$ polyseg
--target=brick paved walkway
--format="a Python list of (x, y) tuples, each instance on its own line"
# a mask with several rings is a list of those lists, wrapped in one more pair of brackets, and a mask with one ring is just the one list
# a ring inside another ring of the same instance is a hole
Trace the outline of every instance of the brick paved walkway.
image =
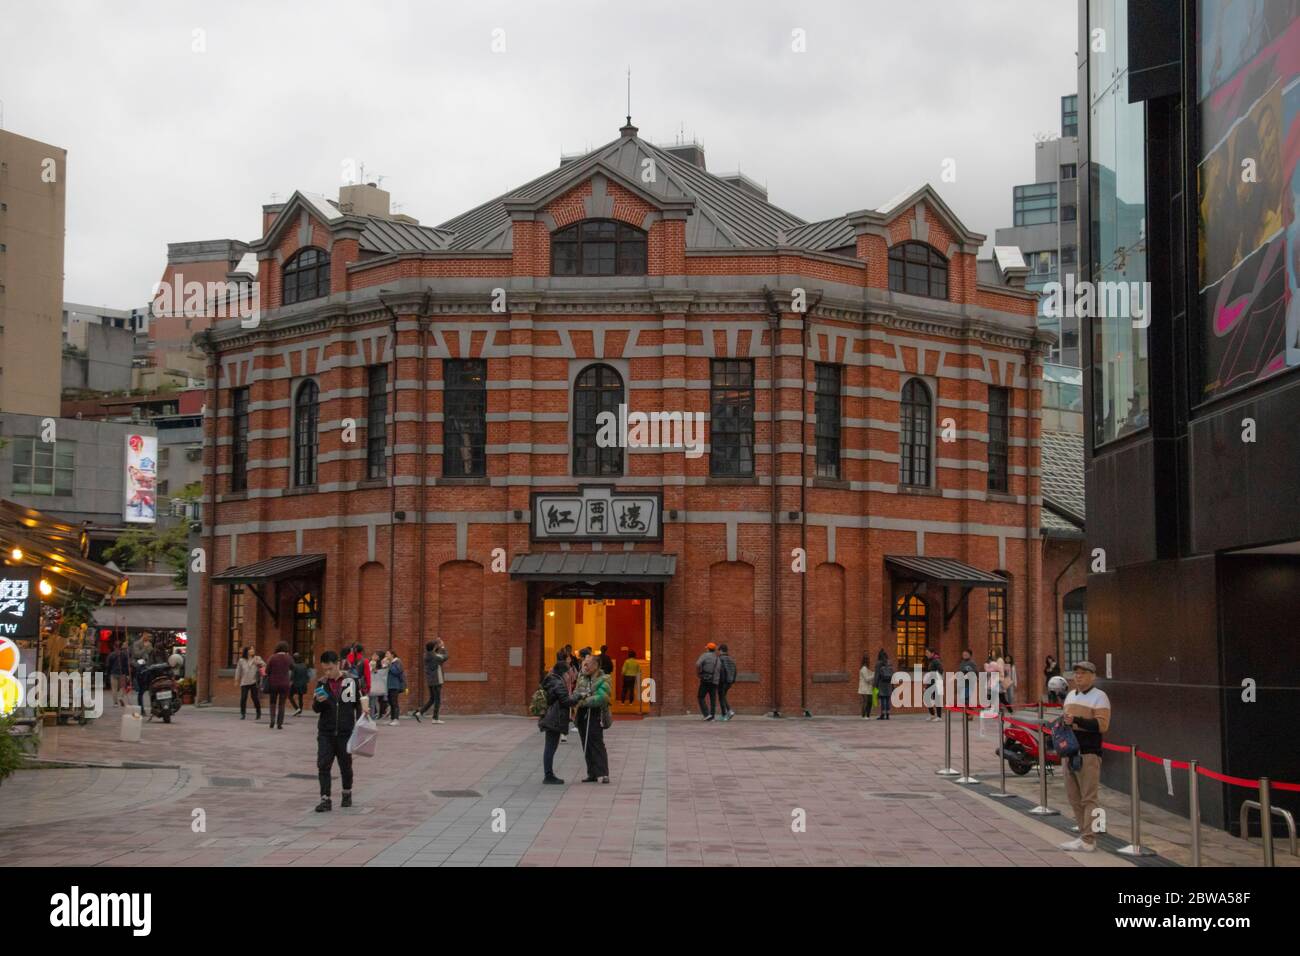
[[(1054, 849), (1066, 837), (1060, 818), (1047, 823), (934, 775), (942, 755), (942, 727), (909, 715), (886, 722), (837, 719), (771, 721), (757, 717), (713, 724), (682, 718), (618, 721), (609, 733), (612, 785), (585, 784), (578, 735), (558, 751), (557, 770), (570, 784), (553, 788), (541, 785), (541, 736), (528, 718), (453, 717), (445, 724), (382, 725), (378, 756), (358, 762), (354, 809), (335, 811), (316, 815), (314, 718), (288, 718), (283, 732), (219, 709), (186, 708), (172, 725), (148, 724), (138, 745), (118, 742), (116, 713), (86, 727), (46, 727), (41, 757), (105, 767), (22, 770), (0, 788), (0, 836), (9, 865), (235, 865), (333, 862), (360, 865), (775, 865), (1130, 866), (1130, 861), (1107, 852), (1081, 858)], [(1254, 863), (1259, 850), (1206, 830), (1208, 862)], [(1154, 811), (1148, 830), (1157, 849), (1174, 857), (1178, 850), (1177, 818)], [(994, 730), (972, 731), (974, 766), (995, 778)], [(1121, 795), (1107, 794), (1112, 831), (1127, 836)], [(1037, 792), (1035, 777), (1014, 780), (1016, 791)], [(1052, 782), (1054, 804), (1064, 806), (1063, 785)], [(806, 819), (806, 832), (791, 831), (799, 810)]]

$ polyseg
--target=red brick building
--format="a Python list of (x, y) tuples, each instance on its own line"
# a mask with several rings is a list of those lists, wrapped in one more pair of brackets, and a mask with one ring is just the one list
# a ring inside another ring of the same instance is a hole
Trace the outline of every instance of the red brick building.
[[(859, 657), (884, 647), (906, 666), (928, 642), (952, 668), (962, 648), (1004, 648), (1037, 671), (1054, 638), (1051, 606), (1043, 607), (1039, 432), (1041, 362), (1049, 339), (1034, 328), (1035, 298), (1023, 288), (1024, 269), (976, 259), (984, 237), (967, 229), (928, 185), (882, 206), (810, 224), (768, 202), (765, 190), (744, 177), (709, 174), (700, 147), (653, 147), (628, 123), (614, 141), (434, 229), (389, 213), (380, 190), (349, 186), (338, 203), (300, 193), (266, 209), (256, 253), (262, 317), (254, 329), (223, 321), (202, 338), (208, 361), (204, 598), (200, 697), (227, 704), (236, 698), (230, 666), (244, 643), (267, 655), (281, 638), (313, 656), (351, 640), (399, 651), (418, 694), (423, 642), (438, 635), (449, 644), (447, 710), (521, 713), (556, 645), (607, 644), (618, 667), (632, 654), (655, 684), (651, 713), (681, 713), (694, 708), (694, 662), (707, 640), (727, 642), (741, 672), (731, 702), (740, 713), (855, 712)], [(599, 438), (599, 411), (700, 413), (703, 447), (610, 447)]]

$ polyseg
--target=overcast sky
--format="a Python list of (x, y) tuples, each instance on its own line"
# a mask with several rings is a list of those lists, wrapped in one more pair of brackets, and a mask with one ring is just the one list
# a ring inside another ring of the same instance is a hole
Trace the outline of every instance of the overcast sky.
[[(767, 185), (772, 202), (810, 221), (874, 205), (929, 179), (968, 227), (989, 236), (1011, 221), (1011, 186), (1032, 181), (1035, 133), (1059, 134), (1059, 97), (1075, 89), (1076, 5), (1072, 0), (852, 0), (840, 3), (717, 2), (310, 2), (5, 2), (0, 24), (0, 88), (4, 129), (68, 149), (65, 300), (121, 308), (143, 305), (163, 270), (168, 242), (259, 236), (261, 205), (300, 189), (336, 196), (348, 160), (391, 191), (402, 212), (434, 225), (555, 167), (561, 152), (578, 152), (616, 138), (625, 113), (627, 68), (632, 69), (632, 117), (643, 138), (665, 144), (684, 134), (703, 143), (711, 172), (741, 171)], [(956, 183), (939, 179), (946, 158), (956, 160)], [(806, 31), (806, 53), (791, 51), (795, 29)]]

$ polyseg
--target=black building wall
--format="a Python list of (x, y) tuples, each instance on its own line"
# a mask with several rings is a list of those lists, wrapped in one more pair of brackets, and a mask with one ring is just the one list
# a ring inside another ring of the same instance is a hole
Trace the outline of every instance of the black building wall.
[[(1146, 255), (1153, 307), (1148, 331), (1150, 428), (1097, 448), (1088, 429), (1087, 494), (1088, 548), (1103, 552), (1106, 571), (1089, 575), (1089, 650), (1115, 709), (1109, 739), (1174, 759), (1198, 758), (1205, 767), (1238, 777), (1300, 781), (1300, 624), (1300, 369), (1293, 369), (1217, 400), (1199, 404), (1196, 378), (1201, 330), (1197, 241), (1198, 225), (1195, 3), (1129, 5), (1129, 101), (1143, 103), (1146, 122)], [(1235, 830), (1238, 808), (1253, 792), (1202, 779), (1200, 789), (1204, 822)], [(1142, 798), (1186, 814), (1188, 799), (1187, 773), (1175, 771), (1171, 795), (1162, 767), (1141, 762)], [(1080, 2), (1080, 121), (1084, 143), (1092, 136), (1088, 72), (1088, 3)], [(1090, 156), (1081, 163), (1081, 206), (1093, 234), (1092, 195), (1098, 181)], [(1105, 784), (1128, 791), (1129, 761), (1112, 752), (1103, 763)], [(1083, 364), (1091, 369), (1094, 345), (1091, 323), (1084, 321)], [(1274, 793), (1275, 803), (1300, 815), (1300, 794)], [(1089, 241), (1081, 251), (1084, 277), (1093, 278), (1095, 251)], [(1256, 702), (1243, 703), (1241, 681), (1249, 676), (1258, 686)], [(1085, 408), (1093, 409), (1093, 376), (1085, 377)], [(1241, 439), (1246, 418), (1254, 421), (1255, 442)], [(1241, 555), (1227, 552), (1271, 546), (1276, 553)]]

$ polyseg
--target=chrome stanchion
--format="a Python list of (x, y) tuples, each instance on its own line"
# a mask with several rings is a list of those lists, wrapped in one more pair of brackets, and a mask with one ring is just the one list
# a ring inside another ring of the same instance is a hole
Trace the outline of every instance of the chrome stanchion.
[(1006, 756), (1003, 750), (1006, 741), (1005, 728), (1005, 718), (999, 706), (999, 742), (998, 753), (1000, 757), (1000, 791), (989, 794), (991, 798), (1001, 799), (1013, 796), (1006, 790)]
[(1155, 855), (1154, 851), (1141, 845), (1141, 822), (1140, 815), (1141, 811), (1138, 754), (1138, 745), (1130, 745), (1130, 779), (1131, 801), (1131, 843), (1116, 852), (1125, 855), (1142, 857)]
[(1189, 815), (1191, 827), (1191, 843), (1192, 867), (1201, 867), (1200, 805), (1199, 800), (1198, 761), (1194, 759), (1189, 761)]
[(943, 768), (934, 772), (938, 775), (945, 776), (957, 776), (961, 773), (951, 766), (951, 720), (952, 710), (945, 707), (944, 731), (945, 735)]
[(1048, 805), (1047, 782), (1046, 751), (1047, 747), (1044, 722), (1043, 705), (1041, 700), (1038, 705), (1039, 734), (1038, 772), (1040, 784), (1039, 804), (1029, 810), (1031, 814), (1042, 816), (1059, 815), (1059, 811), (1053, 809)]
[(1271, 867), (1275, 866), (1273, 847), (1271, 813), (1272, 815), (1270, 779), (1262, 776), (1259, 780), (1259, 796), (1261, 835), (1264, 860), (1264, 866)]
[(979, 782), (977, 778), (973, 777), (970, 770), (970, 750), (969, 737), (970, 721), (965, 719), (962, 723), (963, 729), (963, 775), (954, 782), (961, 784), (974, 784)]

